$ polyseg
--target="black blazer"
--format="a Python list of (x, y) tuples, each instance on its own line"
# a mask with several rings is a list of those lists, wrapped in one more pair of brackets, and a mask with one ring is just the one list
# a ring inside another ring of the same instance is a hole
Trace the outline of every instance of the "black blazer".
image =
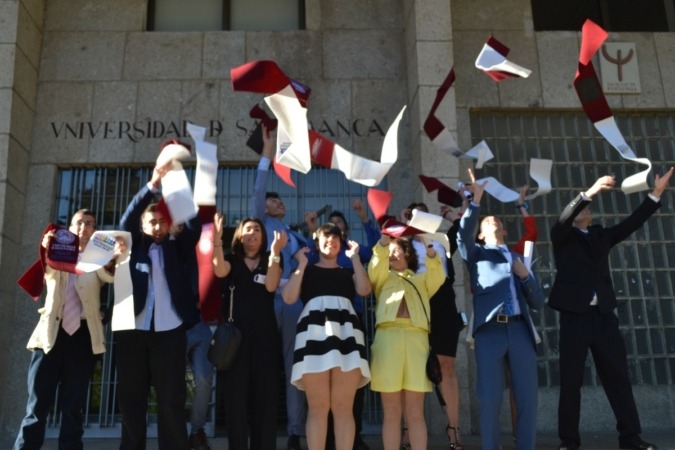
[(579, 195), (564, 209), (556, 224), (552, 227), (550, 235), (552, 242), (557, 273), (549, 298), (548, 305), (557, 310), (578, 313), (584, 313), (588, 308), (594, 294), (597, 294), (599, 310), (603, 313), (611, 312), (617, 304), (609, 267), (609, 252), (611, 248), (622, 241), (639, 228), (662, 204), (647, 197), (632, 214), (617, 224), (608, 228), (598, 225), (588, 226), (588, 235), (573, 226), (574, 219), (590, 202)]
[[(201, 224), (198, 215), (187, 222), (182, 232), (177, 235), (175, 239), (166, 239), (160, 243), (163, 251), (165, 275), (171, 295), (171, 301), (175, 311), (182, 320), (185, 327), (190, 328), (200, 320), (197, 306), (198, 301), (192, 288), (191, 271), (188, 264), (195, 259), (195, 247), (200, 238), (201, 230)], [(148, 269), (152, 264), (148, 252), (153, 240), (141, 231), (141, 216), (146, 207), (153, 202), (154, 194), (146, 185), (133, 198), (120, 220), (120, 228), (132, 234), (132, 248), (129, 265), (133, 287), (134, 309), (137, 316), (145, 307), (148, 291)]]

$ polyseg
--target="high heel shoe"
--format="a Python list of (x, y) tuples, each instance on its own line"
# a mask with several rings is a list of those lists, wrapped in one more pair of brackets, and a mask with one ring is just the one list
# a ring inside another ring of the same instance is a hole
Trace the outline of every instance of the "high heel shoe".
[[(450, 442), (450, 450), (464, 450), (464, 446), (460, 443), (459, 434), (459, 427), (452, 427), (449, 425), (446, 426), (446, 435)], [(450, 436), (450, 431), (452, 431), (453, 437)]]

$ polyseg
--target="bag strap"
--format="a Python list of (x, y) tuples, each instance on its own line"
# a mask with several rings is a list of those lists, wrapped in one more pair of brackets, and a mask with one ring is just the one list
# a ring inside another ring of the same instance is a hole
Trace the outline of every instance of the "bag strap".
[(233, 283), (230, 283), (229, 289), (230, 293), (230, 300), (229, 313), (228, 322), (233, 322), (233, 311), (234, 293), (235, 287)]
[(429, 327), (430, 329), (430, 320), (423, 302), (421, 295), (419, 291), (413, 282), (401, 275), (398, 275), (399, 277), (409, 283), (415, 290), (417, 294), (424, 311)]

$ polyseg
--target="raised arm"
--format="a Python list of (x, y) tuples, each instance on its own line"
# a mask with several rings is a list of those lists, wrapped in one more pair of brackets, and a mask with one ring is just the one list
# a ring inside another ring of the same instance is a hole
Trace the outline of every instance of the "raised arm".
[(285, 303), (290, 304), (294, 304), (298, 299), (300, 295), (302, 282), (305, 270), (308, 264), (306, 254), (309, 250), (306, 246), (297, 252), (294, 256), (298, 263), (296, 270), (291, 275), (287, 283), (282, 290), (282, 297)]
[[(281, 259), (281, 251), (287, 243), (288, 237), (287, 233), (276, 230), (274, 232), (274, 238), (270, 248), (270, 253), (266, 278), (265, 281), (265, 285), (268, 292), (275, 292), (279, 285), (282, 273)], [(278, 257), (279, 261), (275, 262)]]
[(213, 250), (213, 257), (212, 261), (215, 275), (220, 278), (224, 278), (228, 276), (231, 270), (231, 265), (224, 257), (223, 243), (222, 239), (223, 227), (223, 213), (218, 212), (214, 215)]
[(475, 240), (479, 223), (480, 206), (479, 205), (482, 198), (487, 181), (479, 184), (475, 182), (475, 177), (471, 169), (467, 169), (471, 180), (471, 185), (467, 186), (473, 197), (468, 208), (462, 216), (460, 222), (457, 238), (458, 249), (461, 257), (467, 262), (473, 261), (476, 249)]
[(571, 231), (575, 219), (587, 205), (591, 202), (593, 197), (602, 191), (611, 190), (616, 182), (614, 176), (604, 176), (597, 179), (591, 188), (580, 194), (576, 197), (565, 207), (556, 223), (552, 228), (550, 234), (551, 240), (554, 246), (560, 245)]
[(267, 181), (269, 173), (269, 168), (274, 152), (274, 141), (270, 131), (263, 125), (262, 130), (263, 140), (264, 144), (257, 170), (253, 193), (251, 216), (263, 219), (266, 207), (266, 197)]
[(349, 240), (347, 244), (349, 248), (345, 253), (351, 260), (354, 272), (353, 278), (356, 291), (358, 295), (363, 296), (369, 295), (372, 289), (367, 271), (363, 265), (359, 256), (359, 244), (355, 241)]

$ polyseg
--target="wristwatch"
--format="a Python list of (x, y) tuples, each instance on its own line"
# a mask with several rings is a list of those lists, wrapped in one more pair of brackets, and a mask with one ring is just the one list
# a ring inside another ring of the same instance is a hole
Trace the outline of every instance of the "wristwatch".
[(272, 256), (270, 260), (272, 264), (273, 263), (280, 263), (281, 259), (281, 257), (277, 255), (273, 256)]

